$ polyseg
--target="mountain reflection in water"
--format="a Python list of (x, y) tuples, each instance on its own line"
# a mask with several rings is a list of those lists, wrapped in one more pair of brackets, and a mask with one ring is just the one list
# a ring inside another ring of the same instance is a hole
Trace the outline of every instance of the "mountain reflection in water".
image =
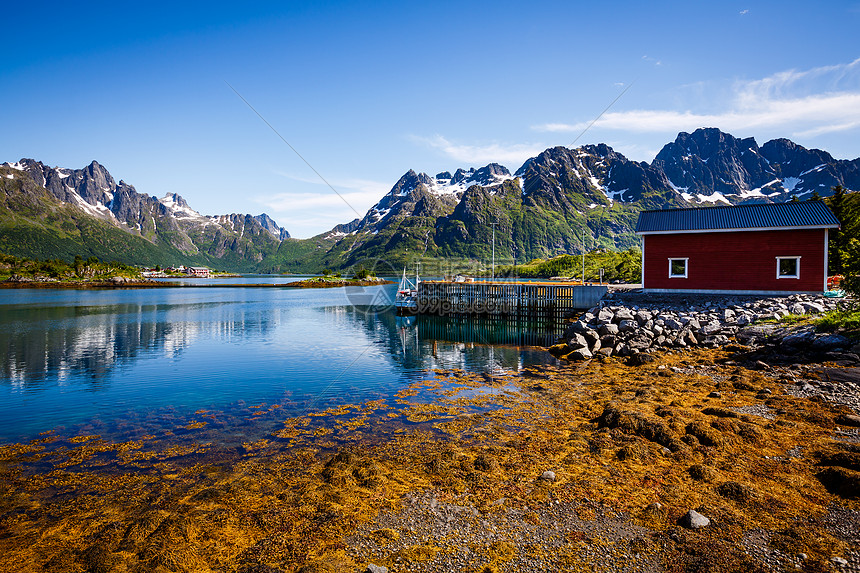
[[(554, 361), (545, 351), (527, 345), (549, 343), (553, 335), (542, 332), (542, 326), (424, 316), (403, 318), (382, 307), (353, 306), (341, 289), (184, 289), (180, 288), (44, 294), (25, 290), (0, 292), (0, 420), (0, 441), (21, 440), (62, 425), (69, 433), (83, 425), (100, 426), (166, 409), (175, 417), (189, 417), (198, 409), (222, 409), (238, 403), (282, 404), (286, 413), (389, 397), (410, 383), (428, 377), (428, 370), (458, 368), (477, 372), (517, 371), (527, 365)], [(370, 299), (386, 301), (394, 287), (390, 285), (369, 293)]]

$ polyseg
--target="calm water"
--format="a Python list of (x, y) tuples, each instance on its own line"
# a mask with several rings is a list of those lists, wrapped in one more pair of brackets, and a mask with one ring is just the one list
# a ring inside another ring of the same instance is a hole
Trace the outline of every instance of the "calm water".
[[(194, 418), (195, 410), (239, 411), (253, 404), (280, 405), (284, 416), (347, 403), (390, 397), (409, 383), (427, 378), (432, 368), (460, 368), (481, 372), (516, 371), (528, 365), (554, 361), (545, 351), (524, 346), (546, 342), (543, 327), (426, 317), (398, 318), (388, 309), (396, 284), (361, 289), (196, 288), (90, 291), (60, 290), (2, 290), (0, 298), (0, 442), (28, 440), (49, 429), (64, 435), (96, 432), (109, 439), (127, 439), (168, 430)], [(277, 282), (271, 277), (252, 277), (230, 282)], [(248, 438), (267, 429), (244, 428)]]

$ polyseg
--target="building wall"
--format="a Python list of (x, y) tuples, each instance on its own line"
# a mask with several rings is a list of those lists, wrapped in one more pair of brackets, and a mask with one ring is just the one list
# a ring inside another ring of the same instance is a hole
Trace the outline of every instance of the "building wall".
[[(825, 229), (805, 230), (662, 234), (644, 236), (644, 289), (742, 290), (767, 291), (823, 291), (825, 276)], [(800, 256), (800, 277), (796, 279), (785, 278), (777, 279), (777, 256), (782, 257)], [(687, 278), (669, 278), (669, 258), (688, 258)]]

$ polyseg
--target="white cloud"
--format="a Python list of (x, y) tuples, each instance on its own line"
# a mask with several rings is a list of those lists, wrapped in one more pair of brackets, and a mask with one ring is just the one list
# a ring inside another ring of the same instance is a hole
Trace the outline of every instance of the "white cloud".
[[(729, 131), (735, 130), (746, 131), (755, 128), (780, 129), (792, 135), (814, 135), (851, 129), (860, 125), (860, 58), (850, 63), (816, 68), (803, 71), (791, 70), (780, 72), (759, 80), (736, 82), (730, 103), (725, 110), (715, 113), (702, 113), (691, 110), (653, 110), (643, 109), (605, 113), (593, 127), (631, 132), (666, 132), (691, 131), (699, 127), (717, 127)], [(532, 127), (538, 132), (580, 132), (590, 123), (584, 121), (571, 124), (563, 123), (549, 123)]]
[(336, 193), (318, 178), (303, 177), (275, 170), (278, 175), (303, 184), (301, 190), (289, 191), (254, 197), (254, 201), (265, 207), (267, 213), (295, 237), (308, 237), (325, 231), (336, 225), (364, 216), (369, 208), (377, 202), (390, 190), (391, 184), (359, 178), (329, 179), (329, 183), (336, 189)]
[(536, 155), (545, 150), (547, 146), (542, 144), (522, 144), (504, 145), (497, 143), (493, 143), (485, 145), (471, 145), (454, 143), (439, 134), (432, 137), (411, 136), (412, 140), (438, 150), (455, 160), (464, 164), (483, 165), (493, 162), (501, 163), (510, 168), (516, 169), (527, 159)]
[(749, 13), (749, 9), (744, 9), (739, 12), (740, 15), (745, 15)]

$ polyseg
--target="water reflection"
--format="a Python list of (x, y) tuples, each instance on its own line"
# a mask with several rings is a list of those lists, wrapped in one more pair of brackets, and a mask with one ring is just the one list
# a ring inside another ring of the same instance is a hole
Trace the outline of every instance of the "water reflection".
[(354, 320), (363, 325), (366, 330), (377, 335), (384, 330), (388, 338), (386, 346), (393, 360), (405, 372), (423, 373), (433, 369), (459, 369), (487, 372), (516, 372), (526, 364), (555, 364), (555, 359), (541, 348), (555, 342), (560, 325), (553, 323), (534, 322), (496, 318), (444, 317), (427, 315), (415, 316), (396, 316), (394, 312), (367, 313), (366, 309), (358, 308), (348, 310)]
[(233, 340), (253, 334), (264, 335), (278, 324), (278, 315), (234, 308), (232, 302), (209, 302), (190, 304), (142, 304), (128, 303), (92, 306), (0, 307), (0, 358), (3, 376), (13, 387), (34, 389), (46, 382), (55, 381), (60, 384), (76, 380), (86, 381), (95, 388), (116, 368), (147, 356), (158, 355), (167, 359), (175, 358), (185, 348), (202, 337)]
[[(515, 372), (527, 365), (554, 361), (547, 352), (527, 345), (544, 343), (542, 326), (491, 320), (431, 317), (399, 318), (389, 309), (354, 305), (354, 297), (340, 289), (198, 289), (179, 288), (140, 291), (82, 292), (13, 292), (0, 297), (0, 441), (18, 441), (62, 425), (69, 431), (94, 431), (105, 434), (153, 433), (163, 417), (165, 430), (172, 430), (200, 409), (241, 412), (251, 404), (279, 404), (283, 415), (299, 415), (309, 410), (390, 397), (410, 383), (425, 378), (430, 370), (456, 368), (476, 372)], [(368, 288), (367, 297), (370, 301), (384, 300), (396, 286)], [(243, 429), (243, 439), (253, 437)]]

